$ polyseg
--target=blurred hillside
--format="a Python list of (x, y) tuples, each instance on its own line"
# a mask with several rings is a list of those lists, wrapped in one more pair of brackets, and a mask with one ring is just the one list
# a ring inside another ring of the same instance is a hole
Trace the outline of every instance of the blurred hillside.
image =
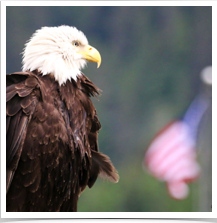
[[(196, 183), (192, 184), (193, 191), (187, 199), (182, 201), (172, 200), (168, 195), (164, 184), (157, 181), (142, 169), (143, 156), (148, 145), (155, 134), (166, 124), (170, 121), (181, 116), (192, 100), (203, 89), (199, 76), (202, 69), (206, 66), (212, 64), (212, 7), (206, 7), (23, 7), (7, 7), (7, 28), (6, 33), (7, 43), (7, 73), (21, 70), (22, 51), (25, 43), (35, 31), (43, 26), (53, 26), (66, 25), (75, 26), (84, 32), (88, 39), (90, 44), (98, 49), (102, 57), (102, 63), (100, 68), (96, 70), (96, 65), (89, 63), (87, 68), (83, 71), (103, 92), (99, 100), (93, 99), (102, 127), (99, 136), (99, 146), (101, 151), (109, 156), (120, 173), (120, 180), (118, 184), (112, 184), (99, 179), (91, 190), (87, 188), (80, 198), (78, 207), (78, 211), (111, 211), (115, 212), (124, 211), (199, 211), (199, 188)], [(211, 129), (211, 124), (207, 127)]]

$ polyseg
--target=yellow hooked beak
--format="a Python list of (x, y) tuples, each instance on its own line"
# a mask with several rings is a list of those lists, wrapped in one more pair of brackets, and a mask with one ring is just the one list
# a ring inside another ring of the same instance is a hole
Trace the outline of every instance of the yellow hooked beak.
[(89, 45), (87, 45), (83, 51), (78, 51), (77, 53), (81, 54), (83, 57), (81, 58), (88, 60), (86, 61), (95, 62), (97, 63), (97, 67), (98, 69), (101, 63), (101, 57), (99, 52), (93, 47)]

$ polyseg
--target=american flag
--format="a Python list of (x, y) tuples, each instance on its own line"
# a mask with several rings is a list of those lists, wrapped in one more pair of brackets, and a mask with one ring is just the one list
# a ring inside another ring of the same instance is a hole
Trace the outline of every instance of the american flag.
[(200, 95), (192, 102), (185, 115), (183, 119), (173, 121), (161, 130), (155, 137), (150, 144), (145, 155), (144, 162), (147, 169), (154, 177), (161, 181), (166, 182), (169, 194), (176, 199), (183, 199), (187, 197), (189, 193), (188, 183), (194, 181), (199, 177), (200, 171), (200, 167), (197, 161), (196, 146), (197, 131), (202, 117), (204, 113), (208, 106), (208, 101), (204, 97)]

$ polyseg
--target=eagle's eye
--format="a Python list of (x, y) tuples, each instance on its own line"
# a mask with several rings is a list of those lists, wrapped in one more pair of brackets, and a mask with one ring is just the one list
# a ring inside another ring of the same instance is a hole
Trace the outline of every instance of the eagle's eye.
[(74, 41), (72, 42), (73, 46), (77, 47), (81, 44), (77, 41)]

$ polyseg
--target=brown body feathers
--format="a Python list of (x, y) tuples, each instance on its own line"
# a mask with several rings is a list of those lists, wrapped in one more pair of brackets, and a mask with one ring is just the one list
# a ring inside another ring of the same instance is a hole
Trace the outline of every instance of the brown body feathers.
[(7, 75), (6, 112), (6, 132), (7, 136), (6, 165), (7, 206), (6, 211), (77, 211), (77, 203), (80, 193), (84, 190), (86, 186), (92, 187), (96, 180), (98, 175), (105, 175), (110, 181), (118, 182), (118, 175), (114, 167), (107, 156), (99, 152), (97, 143), (98, 133), (101, 126), (95, 109), (89, 97), (99, 94), (99, 89), (83, 74), (79, 76), (77, 81), (71, 80), (60, 86), (51, 75), (42, 75), (36, 71), (30, 72), (24, 72), (14, 73)]

